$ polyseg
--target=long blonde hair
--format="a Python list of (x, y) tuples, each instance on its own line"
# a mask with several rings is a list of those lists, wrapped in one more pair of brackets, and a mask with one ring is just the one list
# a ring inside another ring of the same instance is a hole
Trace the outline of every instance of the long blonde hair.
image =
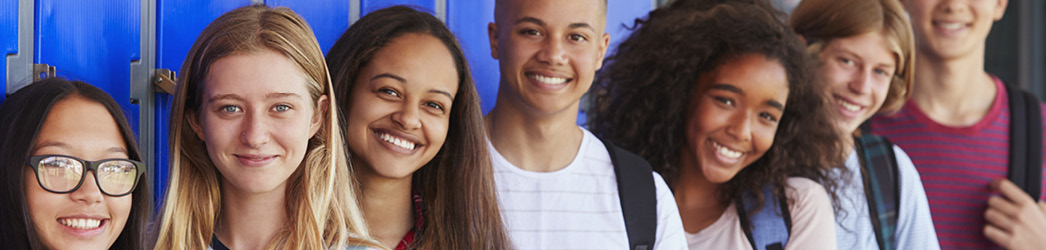
[(200, 35), (191, 49), (183, 65), (172, 105), (172, 114), (170, 138), (171, 174), (158, 230), (157, 249), (205, 249), (209, 245), (221, 207), (220, 174), (207, 155), (204, 142), (196, 136), (189, 124), (191, 117), (197, 115), (202, 102), (203, 81), (211, 65), (219, 59), (232, 54), (253, 53), (270, 50), (286, 56), (294, 62), (307, 78), (307, 88), (314, 104), (324, 94), (331, 100), (323, 107), (316, 107), (317, 112), (324, 112), (325, 122), (309, 143), (309, 150), (304, 161), (289, 178), (286, 192), (288, 223), (268, 244), (268, 249), (324, 249), (352, 244), (374, 244), (369, 239), (355, 194), (355, 185), (351, 180), (342, 137), (338, 124), (338, 112), (321, 50), (308, 24), (290, 9), (253, 5), (239, 8), (224, 14), (211, 23)]

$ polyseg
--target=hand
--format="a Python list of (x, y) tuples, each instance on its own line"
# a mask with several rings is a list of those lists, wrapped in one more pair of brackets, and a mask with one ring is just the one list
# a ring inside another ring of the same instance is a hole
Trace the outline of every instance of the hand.
[(1046, 249), (1046, 203), (1038, 202), (1009, 180), (1001, 179), (991, 183), (991, 189), (1002, 194), (998, 196), (989, 197), (988, 206), (984, 216), (987, 222), (983, 232), (986, 237), (993, 242), (1007, 249)]

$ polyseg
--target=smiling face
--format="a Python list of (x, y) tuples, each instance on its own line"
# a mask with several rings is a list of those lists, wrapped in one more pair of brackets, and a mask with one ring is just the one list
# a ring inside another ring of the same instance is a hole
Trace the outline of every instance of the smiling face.
[(308, 149), (308, 140), (320, 129), (322, 117), (315, 107), (324, 107), (327, 100), (325, 95), (314, 101), (306, 88), (307, 80), (297, 66), (285, 56), (267, 50), (262, 52), (229, 55), (214, 62), (205, 78), (201, 104), (197, 114), (198, 120), (190, 120), (195, 132), (205, 143), (209, 157), (223, 177), (223, 187), (241, 192), (252, 193), (270, 192), (284, 187), (288, 178), (301, 164)]
[[(23, 171), (23, 176), (27, 206), (38, 236), (49, 249), (107, 249), (116, 241), (128, 219), (132, 203), (132, 195), (114, 197), (103, 194), (96, 183), (93, 172), (86, 172), (86, 176), (80, 188), (70, 193), (58, 194), (44, 190), (37, 181), (35, 172), (27, 165)], [(74, 95), (54, 104), (45, 121), (34, 144), (32, 156), (55, 154), (71, 156), (90, 161), (116, 158), (128, 159), (128, 150), (115, 120), (103, 105)]]
[(929, 55), (943, 59), (961, 57), (965, 55), (976, 55), (976, 51), (984, 49), (986, 39), (993, 23), (1002, 18), (1008, 1), (1004, 0), (905, 0), (905, 6), (910, 15), (916, 39), (919, 53)]
[(832, 40), (819, 54), (822, 64), (821, 71), (835, 106), (833, 110), (839, 112), (837, 123), (842, 132), (853, 132), (866, 120), (879, 111), (886, 98), (896, 71), (897, 59), (897, 54), (888, 49), (888, 41), (881, 32), (869, 32), (859, 35)]
[(347, 117), (346, 139), (352, 153), (364, 162), (364, 168), (360, 173), (362, 179), (379, 177), (395, 179), (409, 178), (413, 172), (433, 159), (442, 147), (448, 133), (450, 113), (459, 82), (457, 69), (450, 52), (440, 40), (428, 34), (407, 34), (393, 40), (377, 52), (372, 60), (363, 68), (354, 85)]
[(603, 5), (602, 0), (574, 0), (570, 1), (550, 0), (502, 0), (496, 12), (495, 22), (489, 25), (488, 30), (493, 57), (499, 60), (501, 76), (499, 91), (499, 100), (503, 96), (511, 102), (537, 114), (548, 114), (564, 112), (575, 113), (581, 97), (591, 86), (595, 73), (602, 65), (602, 59), (609, 43), (609, 35), (604, 32), (605, 14), (603, 8), (593, 7)]
[(786, 72), (779, 63), (760, 54), (748, 54), (727, 61), (714, 70), (700, 76), (698, 86), (691, 96), (685, 130), (686, 144), (681, 157), (693, 157), (704, 177), (712, 183), (725, 183), (734, 177), (738, 172), (758, 159), (768, 150), (773, 143), (778, 123), (782, 116), (789, 92)]

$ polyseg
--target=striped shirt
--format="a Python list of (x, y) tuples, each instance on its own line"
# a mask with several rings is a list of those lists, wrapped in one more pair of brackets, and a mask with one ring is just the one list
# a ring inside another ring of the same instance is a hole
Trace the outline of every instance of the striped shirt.
[[(565, 168), (552, 172), (534, 172), (521, 169), (507, 161), (488, 141), (502, 215), (514, 248), (520, 250), (545, 249), (628, 249), (628, 240), (614, 171), (610, 156), (603, 143), (588, 131), (582, 128), (584, 133), (581, 144), (575, 157)], [(657, 202), (657, 226), (654, 249), (663, 250), (681, 250), (687, 247), (681, 220), (673, 195), (661, 176), (652, 172), (656, 189)]]
[(942, 249), (977, 249), (998, 248), (982, 234), (986, 221), (984, 217), (988, 198), (993, 195), (988, 186), (993, 180), (1007, 178), (1009, 159), (1009, 127), (1010, 115), (1006, 91), (1003, 83), (996, 78), (997, 94), (990, 110), (981, 121), (967, 127), (955, 127), (943, 125), (933, 121), (911, 100), (898, 113), (891, 116), (878, 116), (872, 119), (872, 132), (886, 137), (906, 151), (919, 173), (928, 198), (932, 218)]

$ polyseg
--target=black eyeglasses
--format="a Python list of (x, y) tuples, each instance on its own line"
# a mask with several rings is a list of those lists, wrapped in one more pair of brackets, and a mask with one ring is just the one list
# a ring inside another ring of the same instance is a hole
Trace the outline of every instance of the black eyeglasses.
[(144, 164), (138, 161), (126, 159), (108, 159), (97, 161), (87, 161), (75, 157), (62, 155), (42, 155), (30, 157), (26, 163), (35, 171), (39, 185), (47, 191), (55, 193), (69, 193), (78, 189), (82, 184), (85, 177), (85, 172), (89, 170), (93, 171), (96, 182), (101, 192), (107, 195), (116, 197), (130, 194), (136, 186), (138, 180), (144, 172)]

